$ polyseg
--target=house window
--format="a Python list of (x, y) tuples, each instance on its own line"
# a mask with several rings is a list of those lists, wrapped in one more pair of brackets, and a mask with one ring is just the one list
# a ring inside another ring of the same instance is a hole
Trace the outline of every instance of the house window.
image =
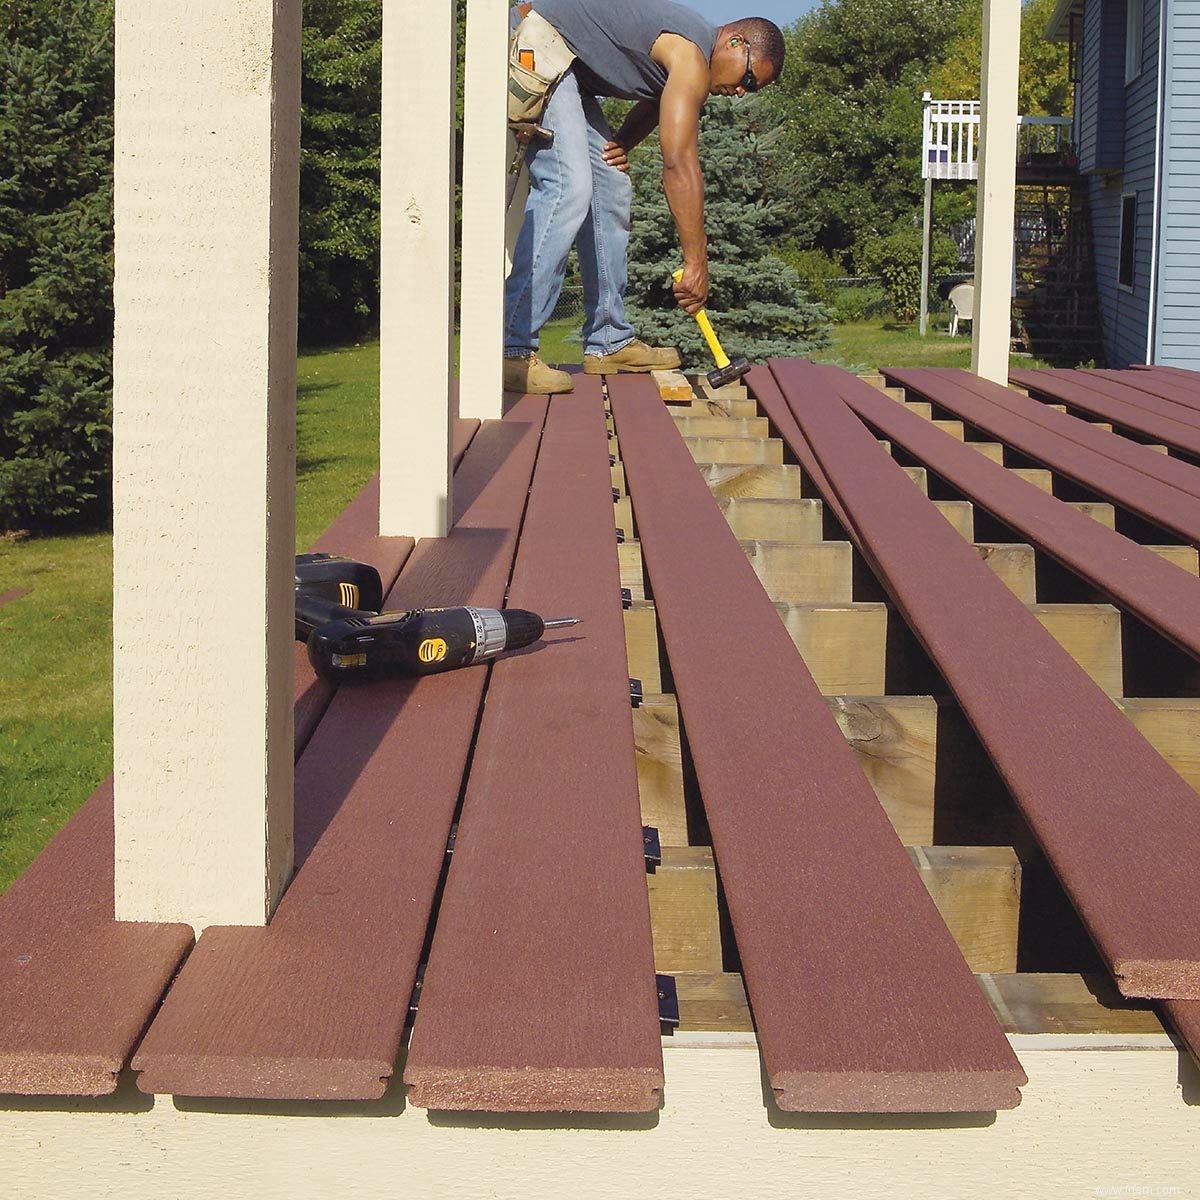
[(1130, 291), (1134, 290), (1137, 207), (1137, 197), (1135, 192), (1122, 194), (1119, 254), (1118, 261), (1118, 282), (1119, 286)]
[(1144, 0), (1127, 0), (1125, 54), (1125, 83), (1129, 84), (1142, 73)]

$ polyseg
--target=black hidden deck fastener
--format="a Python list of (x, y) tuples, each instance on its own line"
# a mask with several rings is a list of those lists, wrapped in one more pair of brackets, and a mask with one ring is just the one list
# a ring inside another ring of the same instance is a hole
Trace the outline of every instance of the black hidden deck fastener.
[(680, 1016), (677, 986), (675, 978), (668, 974), (657, 974), (656, 979), (658, 992), (659, 1012), (660, 1024), (672, 1030), (680, 1025)]
[(644, 693), (642, 681), (638, 679), (629, 679), (631, 704), (633, 708), (640, 708), (644, 699)]
[(622, 609), (627, 610), (632, 608), (633, 599), (631, 589), (625, 588), (621, 588)]
[(644, 855), (648, 870), (661, 865), (662, 859), (661, 841), (659, 830), (652, 826), (642, 826), (643, 837)]

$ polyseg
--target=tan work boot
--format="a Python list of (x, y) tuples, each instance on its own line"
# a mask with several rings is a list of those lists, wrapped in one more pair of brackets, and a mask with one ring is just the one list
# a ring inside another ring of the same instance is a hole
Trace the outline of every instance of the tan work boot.
[(586, 355), (584, 362), (584, 372), (593, 375), (615, 374), (621, 372), (647, 373), (653, 370), (669, 370), (681, 367), (681, 359), (677, 349), (652, 347), (636, 339), (614, 353), (602, 356)]
[(573, 380), (569, 373), (555, 369), (542, 362), (536, 354), (517, 357), (505, 357), (503, 364), (503, 387), (505, 391), (526, 394), (543, 394), (568, 393), (573, 392)]

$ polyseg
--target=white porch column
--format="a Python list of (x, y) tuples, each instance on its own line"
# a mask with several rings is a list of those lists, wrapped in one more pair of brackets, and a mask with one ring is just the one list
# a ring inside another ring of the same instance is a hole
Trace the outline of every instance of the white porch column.
[(383, 0), (382, 155), (381, 171), (380, 440), (381, 464), (380, 533), (386, 536), (442, 537), (450, 530), (452, 507), (453, 254), (455, 161), (454, 154), (456, 20), (453, 3), (426, 4), (418, 0)]
[(301, 0), (118, 0), (116, 12), (116, 239), (114, 405), (114, 664), (115, 906), (118, 919), (263, 925), (292, 871), (293, 702), (293, 602), (297, 245)]
[(1007, 382), (1011, 331), (1011, 308), (1014, 254), (1014, 237), (1021, 5), (1020, 0), (984, 0), (981, 87), (981, 119), (976, 236), (976, 285), (972, 344), (972, 371), (1002, 385)]
[(468, 0), (464, 127), (461, 300), (460, 305), (460, 415), (484, 419), (502, 416), (503, 302), (505, 271), (505, 205), (506, 177), (509, 164), (507, 126), (509, 0)]

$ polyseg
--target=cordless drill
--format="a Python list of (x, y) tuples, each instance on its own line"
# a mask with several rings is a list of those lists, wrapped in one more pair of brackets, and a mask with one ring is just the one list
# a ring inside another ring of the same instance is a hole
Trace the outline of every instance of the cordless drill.
[(546, 629), (578, 625), (578, 618), (548, 620), (522, 609), (499, 610), (464, 606), (406, 611), (378, 612), (341, 603), (352, 593), (341, 591), (344, 584), (358, 589), (359, 596), (373, 599), (383, 591), (376, 570), (366, 564), (326, 555), (304, 555), (296, 560), (296, 639), (307, 643), (309, 660), (319, 675), (335, 683), (440, 673), (491, 660), (506, 650), (520, 649), (538, 641)]

